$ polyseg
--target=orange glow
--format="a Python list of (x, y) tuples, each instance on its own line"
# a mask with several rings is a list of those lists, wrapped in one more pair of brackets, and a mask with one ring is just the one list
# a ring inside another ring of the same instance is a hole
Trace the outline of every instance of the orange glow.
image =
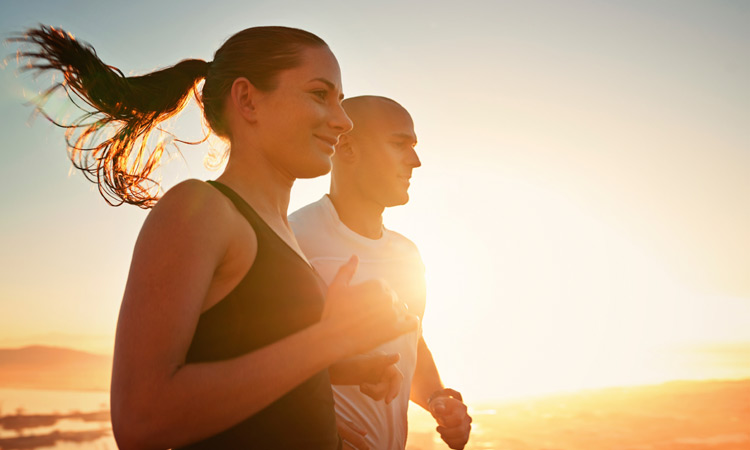
[[(695, 347), (700, 343), (750, 342), (747, 324), (750, 319), (750, 306), (745, 299), (700, 291), (675, 274), (655, 252), (558, 193), (513, 177), (493, 177), (480, 171), (475, 174), (484, 195), (473, 198), (453, 196), (446, 190), (419, 191), (420, 180), (415, 181), (414, 203), (391, 215), (387, 225), (413, 238), (421, 250), (426, 267), (428, 295), (423, 331), (447, 385), (460, 388), (476, 401), (607, 386), (639, 385), (677, 379), (732, 378), (750, 376), (749, 346), (721, 347), (722, 363)], [(440, 208), (440, 204), (457, 205), (449, 213)]]
[[(750, 436), (747, 432), (750, 421), (746, 403), (750, 380), (738, 381), (674, 382), (660, 385), (626, 388), (616, 388), (480, 405), (475, 406), (470, 412), (474, 420), (467, 450), (494, 448), (513, 450), (552, 448), (583, 450), (599, 450), (607, 448), (669, 450), (680, 448), (743, 449), (750, 445)], [(434, 420), (425, 411), (410, 407), (410, 431), (407, 450), (429, 450), (446, 448), (434, 431)]]

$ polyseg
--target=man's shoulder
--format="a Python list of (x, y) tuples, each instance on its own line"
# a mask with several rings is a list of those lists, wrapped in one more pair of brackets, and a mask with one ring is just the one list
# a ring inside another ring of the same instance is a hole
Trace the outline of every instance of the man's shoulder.
[(404, 235), (388, 228), (384, 227), (384, 232), (388, 237), (392, 244), (394, 244), (403, 249), (411, 251), (419, 255), (419, 250), (417, 245), (410, 239)]
[(303, 231), (310, 226), (323, 221), (325, 212), (324, 207), (325, 196), (319, 200), (302, 207), (288, 216), (289, 223), (295, 233), (296, 234)]
[(399, 244), (417, 249), (417, 245), (410, 239), (404, 235), (399, 232), (393, 230), (384, 226), (384, 232), (392, 242), (395, 242)]
[(310, 259), (328, 255), (335, 248), (339, 247), (335, 223), (332, 219), (328, 203), (329, 199), (325, 196), (319, 200), (303, 207), (288, 216), (288, 220), (296, 239), (305, 255)]

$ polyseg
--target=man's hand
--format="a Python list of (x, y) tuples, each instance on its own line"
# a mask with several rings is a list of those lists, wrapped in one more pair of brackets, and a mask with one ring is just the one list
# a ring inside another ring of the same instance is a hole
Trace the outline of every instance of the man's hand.
[(336, 421), (339, 434), (343, 441), (343, 450), (368, 450), (370, 449), (364, 438), (368, 431), (360, 428), (352, 422), (341, 418), (337, 416)]
[(376, 351), (369, 354), (359, 355), (342, 360), (332, 365), (329, 369), (332, 385), (359, 385), (361, 392), (377, 401), (385, 399), (386, 403), (390, 403), (401, 391), (403, 376), (396, 364), (400, 358), (399, 353), (387, 354), (381, 351)]
[(468, 415), (466, 406), (461, 400), (454, 398), (445, 396), (443, 397), (438, 397), (431, 401), (429, 405), (429, 410), (438, 423), (437, 430), (443, 440), (451, 449), (462, 450), (468, 441), (471, 428), (472, 418)]
[(360, 384), (360, 391), (375, 400), (385, 399), (385, 403), (388, 404), (397, 397), (401, 389), (404, 376), (395, 364), (399, 360), (400, 354), (395, 354), (387, 355), (381, 351), (377, 354), (371, 355), (373, 366), (369, 380)]

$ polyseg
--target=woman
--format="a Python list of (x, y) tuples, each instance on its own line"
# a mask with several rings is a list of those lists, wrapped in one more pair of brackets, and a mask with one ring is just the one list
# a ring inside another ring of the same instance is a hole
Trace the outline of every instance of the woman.
[[(248, 28), (234, 35), (217, 50), (211, 63), (193, 59), (141, 77), (126, 78), (98, 59), (92, 49), (60, 30), (40, 26), (18, 40), (37, 45), (37, 51), (22, 54), (33, 59), (30, 68), (59, 70), (65, 75), (64, 87), (94, 108), (97, 115), (68, 129), (72, 162), (98, 183), (100, 191), (112, 203), (125, 202), (153, 208), (145, 221), (135, 247), (117, 327), (111, 395), (113, 431), (120, 448), (276, 448), (335, 449), (341, 445), (336, 429), (328, 366), (369, 349), (417, 327), (413, 315), (398, 320), (388, 288), (377, 282), (348, 285), (356, 269), (356, 257), (343, 266), (327, 291), (299, 249), (285, 216), (294, 179), (320, 176), (329, 171), (336, 141), (353, 126), (339, 104), (343, 97), (339, 65), (324, 41), (305, 31), (281, 27)], [(174, 186), (157, 203), (149, 176), (158, 163), (160, 148), (148, 154), (144, 143), (158, 123), (178, 113), (201, 78), (206, 80), (199, 96), (209, 128), (229, 142), (230, 151), (226, 169), (215, 183), (189, 180)], [(372, 368), (353, 373), (342, 366), (330, 375), (350, 382)], [(94, 141), (104, 125), (118, 127), (112, 137), (100, 143)]]

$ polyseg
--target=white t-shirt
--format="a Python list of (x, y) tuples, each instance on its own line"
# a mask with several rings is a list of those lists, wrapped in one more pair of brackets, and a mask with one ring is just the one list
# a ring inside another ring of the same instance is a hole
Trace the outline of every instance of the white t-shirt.
[[(359, 266), (351, 283), (356, 283), (375, 278), (384, 279), (398, 296), (399, 300), (406, 303), (411, 313), (423, 316), (425, 304), (424, 266), (417, 248), (409, 239), (384, 227), (381, 239), (373, 240), (357, 234), (341, 222), (333, 205), (327, 195), (318, 201), (298, 210), (289, 217), (289, 221), (304, 254), (326, 282), (330, 283), (340, 267), (355, 253), (359, 258)], [(333, 385), (336, 414), (367, 430), (366, 440), (371, 448), (379, 450), (404, 450), (407, 436), (407, 412), (411, 382), (415, 371), (417, 343), (421, 333), (421, 329), (402, 336), (375, 349), (388, 353), (400, 353), (400, 359), (397, 364), (404, 377), (401, 393), (387, 406), (383, 400), (375, 401), (361, 393), (358, 386)]]

